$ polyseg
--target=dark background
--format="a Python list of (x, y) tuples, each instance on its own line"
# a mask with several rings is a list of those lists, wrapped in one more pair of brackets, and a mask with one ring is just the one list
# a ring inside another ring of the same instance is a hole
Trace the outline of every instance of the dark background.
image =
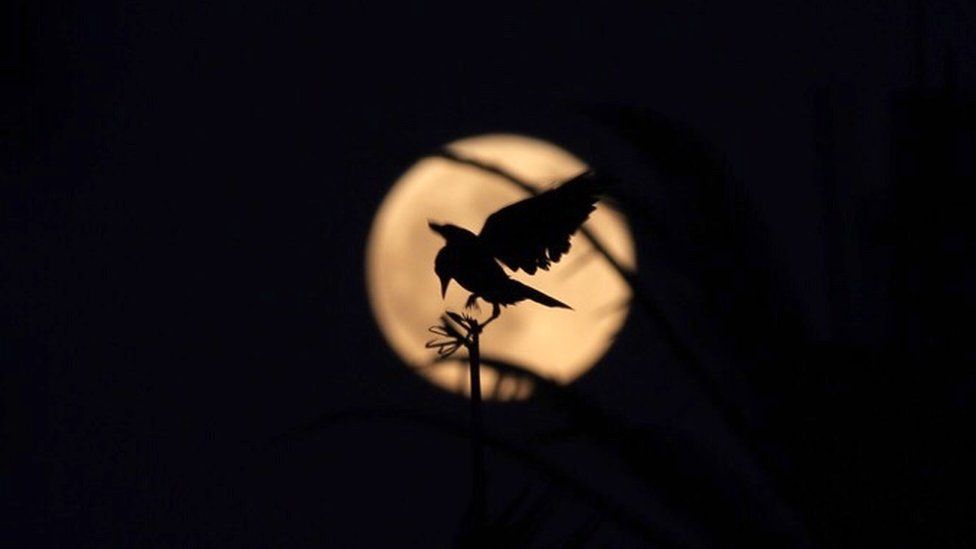
[(489, 448), (489, 514), (498, 528), (539, 525), (530, 544), (562, 546), (573, 538), (599, 546), (971, 546), (976, 540), (972, 486), (964, 480), (972, 460), (974, 263), (969, 189), (976, 173), (975, 10), (968, 2), (822, 2), (712, 3), (683, 1), (617, 6), (606, 3), (345, 6), (321, 2), (9, 4), (4, 44), (3, 170), (0, 209), (0, 542), (12, 546), (444, 546), (459, 540), (470, 493), (464, 400), (431, 387), (403, 367), (383, 341), (369, 311), (363, 278), (364, 247), (372, 216), (390, 185), (414, 160), (459, 137), (492, 132), (521, 133), (551, 140), (620, 180), (616, 195), (631, 219), (640, 259), (639, 301), (611, 353), (567, 391), (540, 391), (527, 403), (488, 405), (487, 429), (510, 446)]

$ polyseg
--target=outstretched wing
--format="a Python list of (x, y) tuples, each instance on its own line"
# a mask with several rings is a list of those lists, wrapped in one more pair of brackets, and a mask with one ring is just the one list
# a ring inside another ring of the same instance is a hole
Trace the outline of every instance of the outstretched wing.
[(493, 255), (514, 271), (521, 269), (533, 275), (537, 269), (548, 270), (551, 263), (557, 262), (570, 248), (570, 238), (595, 208), (595, 204), (605, 187), (602, 180), (589, 171), (576, 176), (558, 187), (502, 208), (487, 218), (479, 237)]

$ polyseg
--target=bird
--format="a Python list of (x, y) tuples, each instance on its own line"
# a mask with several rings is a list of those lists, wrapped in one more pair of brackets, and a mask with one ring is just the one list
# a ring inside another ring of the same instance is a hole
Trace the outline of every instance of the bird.
[(491, 321), (500, 315), (500, 306), (508, 306), (528, 299), (548, 307), (572, 309), (569, 305), (510, 277), (501, 266), (502, 263), (515, 273), (520, 269), (533, 276), (540, 269), (546, 271), (570, 250), (570, 238), (588, 218), (606, 187), (605, 179), (588, 170), (549, 190), (504, 207), (489, 216), (478, 234), (452, 224), (440, 224), (428, 220), (428, 227), (447, 241), (437, 254), (434, 263), (434, 271), (440, 281), (443, 299), (452, 279), (470, 293), (465, 308), (477, 307), (478, 298), (492, 305)]

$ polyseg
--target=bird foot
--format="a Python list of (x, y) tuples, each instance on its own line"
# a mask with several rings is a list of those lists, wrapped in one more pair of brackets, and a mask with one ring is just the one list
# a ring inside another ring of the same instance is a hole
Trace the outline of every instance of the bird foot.
[(470, 309), (480, 313), (480, 308), (477, 302), (477, 295), (472, 294), (467, 300), (464, 306), (465, 309)]

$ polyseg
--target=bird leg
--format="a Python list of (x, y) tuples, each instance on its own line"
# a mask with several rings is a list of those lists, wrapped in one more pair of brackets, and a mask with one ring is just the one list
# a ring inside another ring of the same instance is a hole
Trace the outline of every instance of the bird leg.
[(464, 307), (466, 309), (472, 309), (476, 311), (480, 311), (480, 307), (478, 306), (477, 299), (477, 295), (471, 294), (467, 300)]
[(500, 316), (501, 309), (498, 303), (492, 303), (493, 308), (492, 311), (492, 315), (484, 323), (480, 324), (479, 328), (482, 329), (490, 323)]

